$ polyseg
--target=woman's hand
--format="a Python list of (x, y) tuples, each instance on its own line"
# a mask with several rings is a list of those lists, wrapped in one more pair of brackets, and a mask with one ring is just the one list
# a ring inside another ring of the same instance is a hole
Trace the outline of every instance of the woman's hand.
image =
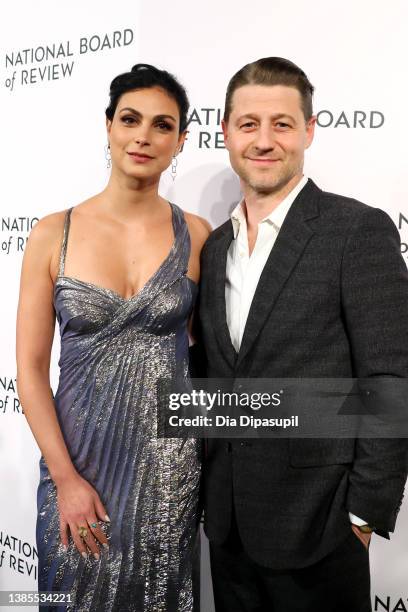
[[(62, 544), (67, 548), (69, 541), (69, 530), (79, 552), (86, 558), (89, 550), (93, 553), (95, 558), (99, 560), (99, 549), (98, 542), (107, 548), (108, 541), (98, 522), (110, 520), (97, 492), (86, 480), (77, 473), (57, 483), (57, 497), (60, 519), (60, 531)], [(87, 531), (86, 537), (81, 537), (79, 533), (80, 527), (85, 527)]]

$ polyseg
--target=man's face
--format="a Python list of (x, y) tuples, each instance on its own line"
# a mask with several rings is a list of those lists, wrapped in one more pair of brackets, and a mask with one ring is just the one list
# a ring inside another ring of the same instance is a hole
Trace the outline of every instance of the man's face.
[(233, 94), (231, 112), (227, 123), (223, 122), (224, 140), (230, 156), (231, 165), (242, 181), (254, 191), (261, 194), (276, 193), (283, 189), (293, 179), (302, 175), (305, 149), (309, 147), (313, 139), (315, 120), (313, 116), (307, 123), (302, 110), (300, 93), (293, 87), (281, 85), (246, 85), (237, 89)]

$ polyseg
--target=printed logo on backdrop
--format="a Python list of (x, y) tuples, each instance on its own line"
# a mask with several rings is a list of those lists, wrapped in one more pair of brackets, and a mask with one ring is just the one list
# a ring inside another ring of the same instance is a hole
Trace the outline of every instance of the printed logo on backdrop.
[(17, 253), (23, 253), (30, 232), (34, 225), (38, 222), (39, 218), (37, 217), (1, 217), (0, 235), (1, 245), (0, 255), (13, 255)]
[(116, 30), (110, 33), (94, 34), (81, 37), (75, 40), (57, 41), (47, 41), (37, 46), (28, 45), (25, 49), (11, 50), (5, 52), (3, 65), (7, 74), (2, 78), (4, 86), (11, 91), (15, 91), (19, 87), (32, 86), (54, 81), (70, 78), (74, 72), (77, 60), (87, 54), (94, 54), (129, 46), (134, 40), (134, 31), (129, 28), (121, 30)]
[(391, 596), (390, 595), (384, 596), (380, 596), (376, 595), (374, 599), (374, 605), (373, 612), (408, 612), (408, 598)]
[(214, 107), (205, 107), (201, 108), (193, 108), (188, 121), (188, 140), (193, 141), (193, 145), (200, 149), (225, 149), (223, 134), (221, 127), (221, 123), (223, 116), (223, 109)]
[[(221, 123), (223, 116), (223, 108), (207, 106), (209, 107), (194, 107), (189, 117), (188, 126), (189, 131), (188, 140), (193, 142), (193, 146), (199, 149), (225, 149), (223, 134), (221, 127)], [(317, 125), (322, 128), (353, 129), (377, 129), (383, 127), (385, 121), (385, 117), (383, 113), (377, 110), (342, 110), (338, 111), (326, 110), (320, 110), (317, 114)]]
[(401, 211), (399, 213), (397, 226), (400, 232), (401, 238), (401, 252), (408, 264), (408, 214), (404, 215)]
[(36, 548), (31, 544), (13, 535), (0, 530), (0, 569), (5, 569), (33, 578), (36, 582), (37, 578), (37, 566), (38, 554)]
[(367, 129), (377, 129), (383, 127), (385, 121), (385, 117), (383, 113), (377, 110), (372, 110), (368, 111), (360, 110), (349, 111), (344, 110), (335, 112), (328, 110), (320, 110), (317, 114), (317, 125), (322, 128), (352, 128), (356, 129), (360, 128)]
[(8, 376), (0, 376), (0, 417), (4, 414), (23, 414), (23, 410), (19, 399), (17, 393), (17, 388), (16, 379)]

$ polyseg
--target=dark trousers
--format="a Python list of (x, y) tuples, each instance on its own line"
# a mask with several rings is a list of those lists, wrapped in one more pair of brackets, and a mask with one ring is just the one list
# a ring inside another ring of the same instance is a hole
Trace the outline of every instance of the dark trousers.
[(274, 570), (258, 565), (248, 556), (243, 548), (234, 516), (232, 526), (227, 540), (221, 545), (210, 544), (210, 557), (216, 612), (371, 612), (369, 560), (368, 551), (350, 528), (350, 533), (340, 546), (314, 565), (304, 568), (292, 570)]

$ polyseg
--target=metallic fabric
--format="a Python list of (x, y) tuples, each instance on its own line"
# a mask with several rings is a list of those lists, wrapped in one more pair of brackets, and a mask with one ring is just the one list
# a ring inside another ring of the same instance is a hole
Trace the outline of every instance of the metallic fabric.
[(109, 542), (109, 551), (100, 546), (100, 560), (82, 558), (71, 538), (67, 553), (63, 550), (60, 540), (56, 489), (42, 456), (40, 460), (40, 479), (37, 496), (38, 513), (36, 534), (39, 557), (39, 591), (69, 591), (76, 599), (73, 606), (40, 609), (76, 611), (189, 612), (193, 610), (193, 563), (196, 546), (200, 460), (199, 443), (195, 440), (157, 439), (157, 379), (188, 375), (188, 342), (187, 325), (198, 287), (186, 274), (190, 250), (190, 237), (181, 208), (171, 203), (174, 234), (174, 241), (169, 254), (156, 272), (136, 295), (126, 300), (112, 290), (63, 275), (72, 208), (67, 212), (58, 277), (55, 286), (54, 304), (61, 336), (60, 376), (55, 405), (60, 426), (75, 468), (97, 491), (112, 522), (101, 523)]

